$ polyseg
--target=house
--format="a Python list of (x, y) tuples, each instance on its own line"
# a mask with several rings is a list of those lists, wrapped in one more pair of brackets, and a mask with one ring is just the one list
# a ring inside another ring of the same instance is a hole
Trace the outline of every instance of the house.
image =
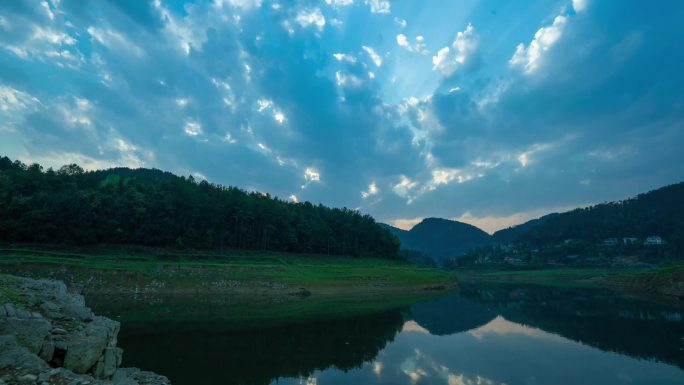
[(607, 238), (603, 240), (603, 246), (616, 246), (618, 243), (618, 239), (616, 238)]
[(643, 243), (646, 245), (662, 245), (666, 243), (660, 236), (658, 236), (652, 235), (654, 236), (649, 236), (647, 237), (645, 242)]
[(638, 240), (638, 238), (634, 237), (624, 237), (622, 238), (623, 244), (628, 245), (636, 244)]

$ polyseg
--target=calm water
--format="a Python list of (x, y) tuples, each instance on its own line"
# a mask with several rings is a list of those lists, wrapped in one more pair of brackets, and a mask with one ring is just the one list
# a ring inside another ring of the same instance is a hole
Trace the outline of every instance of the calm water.
[[(120, 344), (124, 349), (124, 365), (140, 367), (167, 375), (175, 385), (206, 384), (443, 384), (447, 385), (494, 384), (684, 384), (684, 313), (682, 306), (620, 296), (605, 290), (529, 287), (501, 285), (463, 286), (459, 291), (437, 299), (419, 302), (402, 308), (358, 316), (300, 321), (280, 308), (276, 313), (287, 321), (270, 320), (263, 315), (268, 313), (269, 305), (257, 304), (251, 312), (249, 304), (222, 302), (210, 299), (154, 299), (148, 308), (158, 310), (141, 321), (130, 315), (140, 311), (140, 302), (128, 299), (113, 306), (112, 301), (91, 300), (97, 312), (122, 317)], [(245, 313), (259, 315), (255, 318), (239, 319)], [(190, 320), (189, 313), (194, 314), (205, 321)]]

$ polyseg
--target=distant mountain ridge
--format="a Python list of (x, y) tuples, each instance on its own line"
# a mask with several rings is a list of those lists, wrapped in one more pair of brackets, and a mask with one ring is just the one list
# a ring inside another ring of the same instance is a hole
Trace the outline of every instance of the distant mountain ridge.
[(431, 257), (439, 262), (449, 258), (456, 258), (477, 247), (485, 245), (491, 242), (491, 236), (475, 226), (457, 221), (439, 218), (426, 218), (409, 230), (404, 230), (382, 223), (394, 235), (399, 239), (402, 248), (419, 251)]
[(607, 238), (635, 237), (642, 238), (653, 235), (661, 236), (678, 250), (684, 250), (684, 181), (644, 193), (624, 200), (604, 203), (584, 208), (579, 208), (563, 213), (553, 213), (498, 231), (491, 235), (472, 225), (456, 221), (437, 218), (426, 218), (408, 231), (384, 224), (399, 240), (403, 249), (417, 250), (440, 262), (461, 256), (479, 247), (495, 244), (523, 243), (533, 245), (544, 245), (557, 244), (569, 239), (581, 240), (595, 243)]

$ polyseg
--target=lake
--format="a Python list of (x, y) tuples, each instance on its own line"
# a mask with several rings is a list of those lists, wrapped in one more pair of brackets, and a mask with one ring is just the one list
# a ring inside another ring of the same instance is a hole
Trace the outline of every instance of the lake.
[[(300, 384), (315, 385), (342, 384), (444, 384), (448, 385), (533, 384), (684, 384), (684, 306), (676, 302), (665, 302), (622, 295), (603, 289), (574, 288), (495, 284), (466, 284), (456, 291), (443, 296), (376, 312), (361, 311), (343, 301), (317, 304), (315, 296), (285, 301), (275, 300), (255, 303), (249, 300), (187, 297), (120, 298), (87, 298), (94, 311), (122, 321), (119, 344), (124, 350), (124, 366), (134, 366), (164, 374), (176, 385), (221, 384)], [(299, 318), (301, 303), (312, 304)], [(310, 309), (322, 309), (320, 315)], [(345, 308), (355, 309), (346, 315)]]

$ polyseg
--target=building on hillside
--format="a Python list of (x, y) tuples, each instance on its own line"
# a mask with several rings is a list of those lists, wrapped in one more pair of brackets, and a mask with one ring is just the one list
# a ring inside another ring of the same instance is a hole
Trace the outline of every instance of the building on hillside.
[(662, 245), (666, 243), (660, 236), (653, 235), (647, 237), (645, 242), (643, 243), (646, 245)]
[(603, 240), (603, 246), (616, 246), (618, 243), (618, 239), (616, 238), (607, 238)]
[(634, 237), (623, 237), (622, 240), (624, 245), (632, 245), (637, 243), (638, 242), (638, 238)]

